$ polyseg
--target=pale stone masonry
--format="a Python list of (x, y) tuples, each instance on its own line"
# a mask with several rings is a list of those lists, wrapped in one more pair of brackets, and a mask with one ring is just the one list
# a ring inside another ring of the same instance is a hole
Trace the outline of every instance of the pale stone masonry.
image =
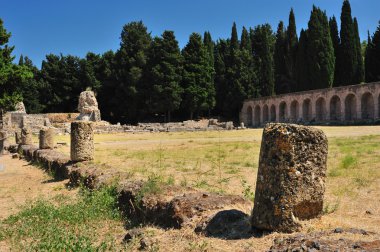
[(268, 122), (291, 122), (295, 123), (302, 122), (349, 122), (367, 120), (375, 120), (380, 119), (380, 82), (363, 84), (315, 90), (286, 94), (270, 97), (265, 97), (245, 100), (240, 113), (240, 121), (249, 127), (258, 127), (263, 125)]
[(55, 133), (53, 128), (51, 128), (45, 127), (41, 129), (39, 135), (39, 148), (42, 149), (53, 149), (54, 147), (54, 135)]
[(321, 130), (312, 127), (302, 126), (293, 124), (271, 123), (264, 128), (260, 152), (253, 212), (252, 213), (252, 226), (259, 229), (283, 232), (292, 232), (297, 231), (301, 226), (299, 220), (315, 218), (321, 214), (323, 209), (323, 200), (325, 189), (326, 168), (328, 149), (328, 143), (327, 138)]
[(94, 159), (94, 136), (93, 123), (89, 121), (76, 121), (71, 123), (71, 150), (70, 155), (72, 161), (86, 161)]
[(33, 144), (32, 137), (32, 132), (30, 128), (25, 128), (25, 127), (21, 129), (21, 145), (31, 145)]

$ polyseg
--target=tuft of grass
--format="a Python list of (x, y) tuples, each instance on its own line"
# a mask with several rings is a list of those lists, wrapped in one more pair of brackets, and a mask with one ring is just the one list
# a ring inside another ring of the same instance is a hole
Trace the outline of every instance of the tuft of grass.
[(244, 198), (247, 198), (245, 199), (252, 201), (250, 202), (254, 202), (255, 194), (255, 193), (252, 189), (251, 185), (249, 185), (247, 181), (243, 179), (244, 180), (241, 180), (242, 185), (243, 189), (243, 194)]
[(358, 162), (357, 158), (351, 155), (352, 154), (347, 154), (349, 155), (346, 155), (343, 159), (341, 163), (341, 167), (344, 169), (347, 169), (352, 168), (356, 166)]
[(121, 221), (121, 216), (117, 206), (117, 195), (115, 187), (109, 187), (96, 191), (90, 191), (83, 189), (77, 201), (73, 203), (65, 203), (58, 205), (46, 200), (40, 200), (28, 205), (21, 211), (17, 214), (9, 217), (0, 223), (0, 240), (7, 240), (15, 250), (26, 251), (106, 251), (115, 249), (115, 242), (111, 236), (103, 236), (100, 240), (96, 240), (96, 225), (103, 221), (108, 222)]
[(337, 201), (333, 203), (327, 202), (326, 201), (323, 207), (323, 212), (322, 210), (323, 215), (325, 215), (333, 213), (337, 211), (339, 207), (340, 203), (340, 202), (338, 199)]

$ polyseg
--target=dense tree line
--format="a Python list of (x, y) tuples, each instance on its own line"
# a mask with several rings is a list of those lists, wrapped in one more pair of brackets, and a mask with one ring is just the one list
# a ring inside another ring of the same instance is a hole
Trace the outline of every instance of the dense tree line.
[(208, 31), (203, 34), (192, 33), (185, 47), (181, 51), (173, 31), (164, 31), (161, 36), (152, 37), (143, 21), (127, 23), (122, 29), (120, 47), (116, 52), (108, 51), (101, 55), (89, 52), (84, 58), (68, 55), (47, 55), (39, 71), (28, 57), (21, 56), (18, 64), (13, 63), (12, 48), (8, 44), (11, 34), (7, 32), (0, 19), (0, 107), (8, 111), (17, 100), (23, 100), (29, 112), (70, 112), (76, 110), (79, 93), (89, 88), (96, 93), (103, 118), (112, 122), (126, 122), (133, 123), (140, 121), (183, 119), (215, 115), (230, 119), (237, 119), (243, 100), (252, 97), (270, 96), (278, 94), (376, 81), (380, 79), (380, 25), (372, 36), (368, 33), (367, 42), (360, 43), (357, 19), (352, 17), (350, 3), (345, 0), (342, 7), (340, 31), (335, 17), (328, 18), (325, 12), (313, 5), (307, 28), (298, 36), (293, 8), (290, 12), (287, 27), (282, 20), (274, 33), (269, 23), (251, 28), (243, 27), (240, 36), (235, 22), (232, 27), (230, 38), (214, 40)]

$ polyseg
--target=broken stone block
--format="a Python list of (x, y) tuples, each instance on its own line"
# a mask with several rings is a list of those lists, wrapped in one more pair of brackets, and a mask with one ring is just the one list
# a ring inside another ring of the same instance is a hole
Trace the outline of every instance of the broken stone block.
[(94, 139), (93, 127), (92, 122), (86, 121), (77, 121), (71, 123), (71, 153), (70, 151), (72, 161), (84, 161), (93, 160), (94, 156), (94, 144), (93, 137)]
[(39, 137), (39, 148), (42, 149), (53, 149), (54, 147), (54, 135), (55, 133), (53, 128), (43, 128), (40, 130)]
[(24, 127), (23, 129), (22, 127), (21, 134), (21, 144), (24, 145), (31, 145), (33, 144), (32, 137), (32, 132), (30, 128), (28, 128)]
[(323, 199), (325, 188), (326, 165), (328, 149), (328, 143), (327, 138), (324, 133), (320, 130), (310, 127), (288, 124), (273, 123), (268, 125), (264, 128), (261, 146), (253, 213), (252, 214), (252, 225), (258, 229), (269, 230), (283, 232), (293, 232), (298, 230), (301, 226), (299, 220), (311, 219), (320, 215), (323, 209)]

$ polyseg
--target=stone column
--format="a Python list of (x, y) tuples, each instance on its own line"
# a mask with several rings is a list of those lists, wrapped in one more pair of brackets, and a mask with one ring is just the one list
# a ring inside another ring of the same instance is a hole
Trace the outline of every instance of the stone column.
[(301, 226), (298, 220), (309, 219), (319, 216), (323, 209), (323, 198), (325, 190), (326, 164), (327, 160), (328, 144), (325, 134), (320, 130), (310, 127), (302, 126), (291, 124), (276, 124), (267, 124), (263, 132), (260, 154), (259, 168), (257, 177), (254, 207), (252, 214), (252, 223), (253, 227), (264, 230), (284, 232), (293, 232), (298, 230)]
[(16, 145), (21, 144), (21, 132), (15, 132), (15, 143), (18, 144)]
[(7, 136), (7, 132), (3, 130), (0, 130), (0, 154), (1, 156), (4, 152), (4, 149), (6, 141)]
[(39, 149), (53, 149), (54, 147), (54, 135), (55, 133), (53, 128), (52, 128), (45, 127), (41, 129), (39, 133)]
[(26, 127), (22, 128), (21, 133), (21, 144), (24, 145), (31, 145), (33, 144), (32, 137), (32, 132), (30, 128), (24, 128)]
[[(376, 97), (376, 94), (373, 94), (374, 96), (374, 118), (376, 119), (380, 119), (380, 106), (379, 101), (380, 103), (380, 99), (377, 95)], [(379, 95), (380, 97), (380, 94)]]
[(92, 122), (86, 121), (76, 121), (71, 123), (71, 161), (80, 161), (93, 160), (94, 150), (94, 144), (93, 139), (94, 135)]

